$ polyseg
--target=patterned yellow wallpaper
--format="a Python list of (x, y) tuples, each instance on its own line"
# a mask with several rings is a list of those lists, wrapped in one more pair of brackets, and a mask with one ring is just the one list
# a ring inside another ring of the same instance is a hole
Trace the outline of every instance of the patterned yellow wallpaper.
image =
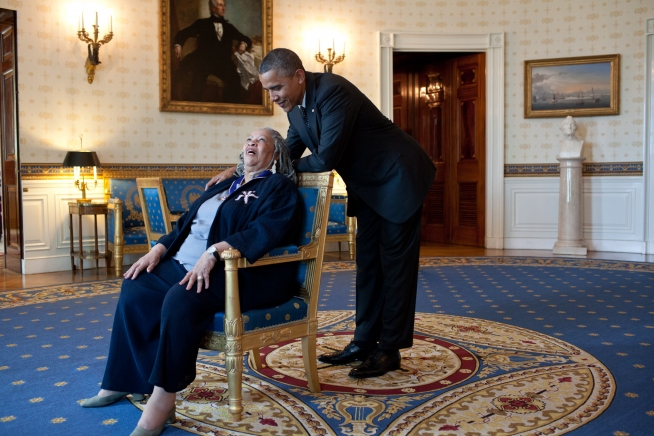
[[(96, 150), (102, 162), (110, 163), (218, 163), (234, 161), (243, 140), (253, 129), (267, 124), (285, 133), (287, 126), (285, 114), (277, 109), (273, 117), (166, 113), (158, 111), (159, 75), (159, 0), (0, 0), (0, 7), (18, 10), (18, 59), (20, 146), (22, 163), (57, 163), (63, 161), (65, 152), (79, 145), (79, 134), (83, 134), (85, 148)], [(523, 60), (617, 53), (621, 54), (621, 115), (578, 118), (578, 133), (587, 143), (584, 153), (588, 162), (630, 162), (643, 160), (643, 108), (645, 46), (645, 19), (654, 15), (652, 0), (459, 0), (455, 1), (385, 0), (273, 0), (274, 47), (290, 47), (303, 57), (307, 70), (322, 70), (313, 58), (320, 35), (346, 40), (346, 60), (333, 69), (353, 81), (374, 101), (378, 101), (378, 61), (376, 37), (377, 30), (394, 30), (407, 32), (470, 33), (504, 32), (506, 36), (506, 163), (555, 163), (560, 138), (559, 119), (523, 119)], [(96, 10), (100, 13), (101, 34), (107, 30), (109, 13), (113, 15), (114, 40), (100, 49), (100, 61), (93, 84), (87, 84), (84, 66), (86, 47), (76, 36), (80, 11), (85, 11), (88, 21)]]

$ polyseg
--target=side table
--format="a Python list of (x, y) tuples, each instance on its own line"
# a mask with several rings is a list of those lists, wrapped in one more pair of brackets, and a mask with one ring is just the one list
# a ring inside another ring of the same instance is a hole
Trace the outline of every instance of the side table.
[[(69, 202), (70, 232), (70, 253), (72, 270), (75, 271), (75, 258), (79, 258), (79, 269), (83, 274), (83, 263), (84, 259), (90, 260), (95, 259), (97, 269), (99, 265), (98, 259), (104, 258), (107, 266), (109, 265), (109, 252), (105, 249), (104, 253), (99, 252), (98, 245), (97, 215), (105, 215), (105, 239), (108, 234), (107, 214), (108, 212), (108, 207), (107, 203), (85, 203)], [(83, 250), (83, 237), (82, 224), (84, 215), (94, 215), (94, 236), (95, 242), (93, 250)], [(79, 224), (78, 251), (74, 251), (73, 215), (77, 215)]]

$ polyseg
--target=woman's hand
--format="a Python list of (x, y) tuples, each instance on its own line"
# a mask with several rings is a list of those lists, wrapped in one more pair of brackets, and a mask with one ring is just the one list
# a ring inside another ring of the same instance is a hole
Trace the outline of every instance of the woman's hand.
[(136, 279), (140, 272), (144, 269), (149, 273), (154, 269), (167, 249), (164, 245), (157, 243), (149, 252), (134, 263), (124, 274), (124, 278), (129, 279)]
[(205, 186), (205, 190), (209, 189), (212, 186), (218, 183), (231, 177), (235, 174), (236, 170), (236, 167), (232, 167), (227, 169), (219, 174), (213, 177)]
[[(192, 270), (187, 273), (180, 283), (182, 285), (188, 283), (186, 289), (190, 291), (195, 285), (199, 294), (204, 289), (208, 289), (210, 285), (210, 273), (218, 261), (215, 256), (205, 251), (200, 258)], [(224, 241), (214, 245), (218, 254), (232, 246)]]

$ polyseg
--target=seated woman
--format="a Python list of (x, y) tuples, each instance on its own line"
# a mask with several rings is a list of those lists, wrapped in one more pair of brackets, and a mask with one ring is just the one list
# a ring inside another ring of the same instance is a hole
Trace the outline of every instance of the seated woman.
[[(129, 393), (152, 394), (132, 435), (159, 435), (167, 422), (175, 421), (175, 393), (187, 387), (196, 377), (196, 359), (201, 338), (213, 319), (215, 313), (225, 309), (224, 265), (219, 261), (220, 253), (231, 247), (238, 249), (249, 262), (254, 262), (275, 247), (290, 244), (300, 224), (301, 202), (289, 151), (282, 136), (272, 129), (265, 128), (252, 132), (244, 144), (237, 175), (210, 188), (197, 199), (180, 219), (172, 232), (160, 238), (151, 251), (136, 262), (125, 273), (114, 321), (108, 359), (100, 392), (83, 403), (82, 407), (99, 407), (118, 401)], [(277, 305), (289, 300), (298, 286), (294, 281), (296, 265), (291, 263), (258, 267), (239, 272), (241, 306), (243, 311)]]

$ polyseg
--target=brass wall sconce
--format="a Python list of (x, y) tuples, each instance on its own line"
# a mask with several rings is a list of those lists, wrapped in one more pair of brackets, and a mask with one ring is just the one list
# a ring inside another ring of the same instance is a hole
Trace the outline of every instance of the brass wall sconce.
[(99, 60), (99, 52), (100, 46), (111, 41), (113, 37), (112, 24), (112, 16), (110, 16), (110, 32), (104, 36), (101, 40), (98, 40), (99, 35), (98, 16), (96, 11), (95, 18), (95, 24), (93, 25), (94, 31), (94, 38), (91, 39), (85, 29), (84, 24), (84, 14), (81, 15), (81, 22), (77, 34), (79, 39), (87, 44), (88, 54), (85, 64), (87, 79), (89, 84), (93, 83), (96, 66), (101, 63)]
[[(80, 147), (80, 150), (67, 152), (62, 167), (74, 167), (74, 173), (75, 187), (81, 191), (82, 191), (82, 198), (77, 200), (78, 203), (89, 203), (93, 200), (86, 198), (86, 191), (94, 189), (97, 185), (97, 167), (102, 166), (96, 153), (91, 151), (83, 150)], [(81, 172), (81, 167), (93, 167), (94, 185), (90, 189), (87, 181), (85, 181), (84, 176)], [(82, 139), (82, 135), (80, 135), (80, 140)]]
[(442, 80), (440, 74), (427, 74), (427, 87), (420, 87), (420, 97), (425, 97), (428, 103), (441, 103), (444, 99), (444, 90)]
[(318, 46), (318, 52), (315, 56), (316, 61), (317, 61), (324, 65), (324, 72), (332, 73), (333, 66), (343, 61), (345, 57), (345, 41), (343, 44), (343, 53), (337, 57), (334, 47), (334, 40), (332, 40), (332, 47), (327, 47), (327, 57), (325, 58), (322, 54), (320, 48), (320, 40)]

